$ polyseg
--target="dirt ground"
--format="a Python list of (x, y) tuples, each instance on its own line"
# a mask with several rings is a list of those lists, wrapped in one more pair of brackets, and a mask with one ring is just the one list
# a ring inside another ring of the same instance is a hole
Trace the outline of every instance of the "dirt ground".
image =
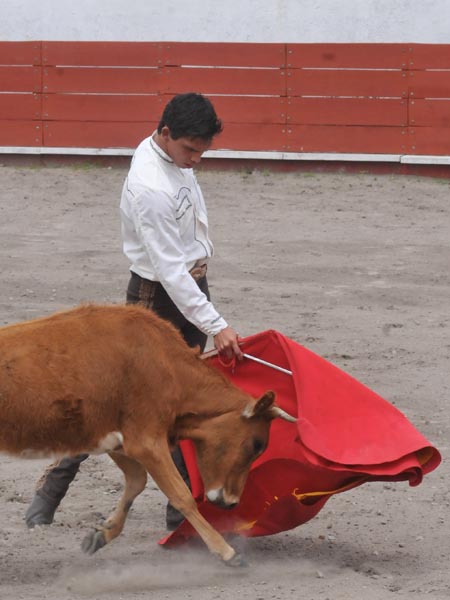
[[(380, 600), (396, 598), (450, 598), (449, 431), (450, 275), (449, 180), (390, 175), (241, 172), (200, 171), (199, 176), (207, 201), (216, 256), (208, 274), (216, 307), (243, 336), (273, 327), (344, 369), (396, 405), (443, 454), (443, 464), (414, 489), (406, 483), (371, 483), (332, 498), (315, 519), (293, 531), (244, 542), (248, 568), (230, 570), (212, 557), (201, 545), (166, 551), (156, 544), (164, 531), (164, 497), (151, 483), (134, 505), (122, 537), (90, 558), (79, 549), (82, 538), (98, 519), (111, 511), (121, 488), (121, 475), (106, 456), (87, 460), (58, 511), (54, 525), (27, 531), (23, 518), (36, 482), (48, 460), (22, 461), (2, 456), (0, 466), (0, 597), (4, 600), (36, 599), (65, 600), (82, 598), (135, 599), (231, 599)], [(123, 303), (129, 267), (121, 251), (118, 202), (127, 167), (96, 167), (86, 163), (73, 166), (0, 165), (0, 266), (1, 272), (0, 325), (45, 315), (87, 301)]]

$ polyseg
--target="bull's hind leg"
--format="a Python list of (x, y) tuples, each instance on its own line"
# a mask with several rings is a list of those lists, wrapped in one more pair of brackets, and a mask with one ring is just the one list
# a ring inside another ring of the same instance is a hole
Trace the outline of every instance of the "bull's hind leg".
[(118, 536), (122, 531), (129, 511), (135, 498), (144, 490), (147, 480), (147, 474), (144, 468), (135, 460), (119, 452), (110, 452), (109, 455), (117, 465), (123, 472), (125, 477), (125, 488), (118, 505), (105, 522), (100, 525), (92, 532), (86, 536), (82, 543), (82, 548), (85, 553), (92, 554)]
[(146, 447), (141, 446), (132, 448), (127, 447), (127, 453), (135, 457), (137, 461), (145, 467), (159, 488), (167, 497), (171, 505), (182, 513), (195, 529), (213, 554), (217, 555), (229, 566), (240, 566), (246, 564), (243, 559), (208, 522), (199, 512), (195, 500), (186, 484), (176, 469), (167, 445), (164, 440), (157, 443), (155, 442)]

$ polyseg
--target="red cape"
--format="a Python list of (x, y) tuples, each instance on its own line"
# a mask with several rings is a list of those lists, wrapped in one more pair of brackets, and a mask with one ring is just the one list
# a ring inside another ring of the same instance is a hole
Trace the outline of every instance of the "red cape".
[[(193, 445), (189, 442), (182, 442), (182, 449), (191, 479), (192, 491), (201, 513), (222, 533), (233, 532), (248, 536), (268, 535), (293, 528), (313, 518), (333, 494), (355, 487), (367, 481), (408, 480), (411, 485), (418, 485), (425, 474), (436, 468), (441, 460), (440, 454), (414, 427), (401, 412), (378, 395), (337, 367), (278, 332), (269, 330), (241, 340), (243, 352), (291, 371), (291, 376), (245, 358), (233, 366), (223, 366), (217, 357), (208, 359), (240, 388), (256, 398), (269, 389), (275, 391), (277, 404), (288, 413), (299, 418), (296, 425), (277, 418), (272, 424), (268, 448), (252, 466), (239, 506), (230, 511), (219, 509), (203, 499), (204, 491), (196, 463)], [(197, 534), (188, 522), (184, 521), (176, 531), (161, 540), (159, 544), (175, 545)]]

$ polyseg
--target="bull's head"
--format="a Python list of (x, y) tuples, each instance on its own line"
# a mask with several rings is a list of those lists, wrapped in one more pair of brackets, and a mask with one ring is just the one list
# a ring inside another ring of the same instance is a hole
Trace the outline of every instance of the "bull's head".
[(268, 443), (270, 426), (273, 419), (279, 417), (291, 422), (296, 420), (274, 404), (275, 394), (269, 390), (258, 401), (250, 401), (242, 411), (234, 411), (213, 417), (202, 429), (201, 433), (195, 441), (198, 466), (203, 480), (206, 496), (209, 501), (224, 508), (231, 508), (239, 502), (252, 463), (264, 452)]

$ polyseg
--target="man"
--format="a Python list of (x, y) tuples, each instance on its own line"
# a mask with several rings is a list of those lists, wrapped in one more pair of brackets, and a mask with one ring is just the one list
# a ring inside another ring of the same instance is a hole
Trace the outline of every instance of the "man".
[[(215, 348), (228, 357), (242, 358), (236, 333), (216, 310), (210, 299), (206, 274), (209, 259), (213, 256), (213, 246), (209, 238), (207, 214), (203, 196), (192, 169), (201, 159), (203, 153), (209, 148), (214, 137), (222, 131), (222, 125), (210, 101), (200, 94), (188, 93), (175, 96), (166, 106), (156, 131), (139, 145), (134, 155), (128, 176), (124, 183), (120, 207), (124, 252), (131, 264), (131, 277), (127, 291), (127, 303), (141, 303), (175, 325), (180, 330), (189, 347), (199, 346), (203, 352), (209, 334), (213, 336)], [(74, 457), (68, 457), (50, 466), (40, 481), (35, 495), (25, 517), (28, 527), (51, 523), (57, 508), (78, 471), (80, 463), (89, 456), (85, 454)], [(183, 520), (183, 516), (168, 504), (166, 516), (167, 527), (172, 530)], [(180, 449), (173, 451), (173, 459), (184, 480), (189, 484), (187, 472)]]

